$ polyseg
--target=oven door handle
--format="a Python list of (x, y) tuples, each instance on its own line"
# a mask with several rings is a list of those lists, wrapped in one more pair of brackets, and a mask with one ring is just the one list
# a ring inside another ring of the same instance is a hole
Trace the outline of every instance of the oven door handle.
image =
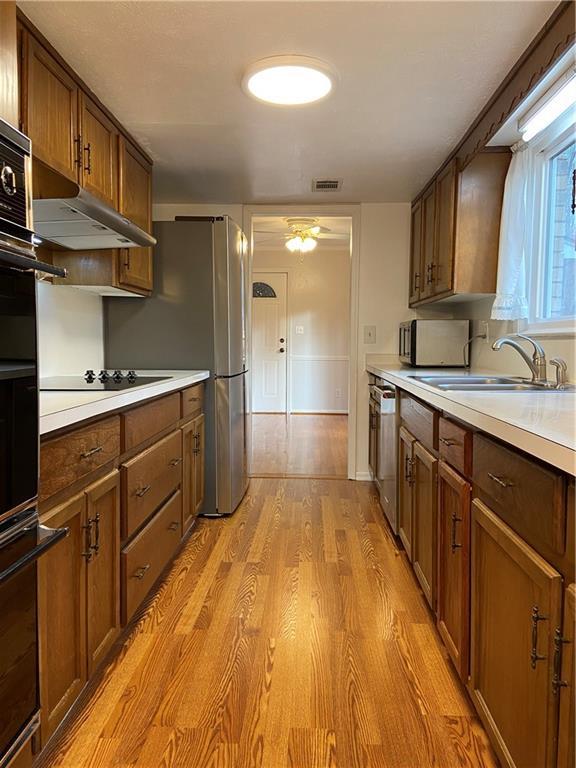
[(67, 274), (66, 269), (43, 262), (31, 257), (27, 251), (13, 246), (7, 246), (0, 243), (0, 265), (6, 266), (17, 269), (20, 271), (39, 271), (59, 277), (65, 278)]
[(12, 577), (35, 561), (41, 556), (69, 534), (69, 528), (64, 528), (52, 529), (39, 524), (38, 529), (40, 536), (40, 541), (35, 547), (10, 565), (4, 570), (0, 572), (0, 584)]

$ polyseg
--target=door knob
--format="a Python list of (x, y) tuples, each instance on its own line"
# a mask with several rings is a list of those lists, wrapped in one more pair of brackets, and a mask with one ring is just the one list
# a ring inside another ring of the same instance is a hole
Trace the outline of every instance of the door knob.
[(285, 350), (282, 346), (279, 350), (280, 353), (284, 353), (285, 351)]

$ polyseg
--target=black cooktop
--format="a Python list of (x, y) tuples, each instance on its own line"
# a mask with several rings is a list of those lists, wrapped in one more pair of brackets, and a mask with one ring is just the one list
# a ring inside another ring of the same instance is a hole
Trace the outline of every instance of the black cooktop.
[(144, 385), (167, 380), (170, 377), (162, 376), (140, 376), (134, 371), (123, 372), (119, 370), (113, 371), (100, 371), (97, 375), (94, 371), (90, 370), (83, 375), (77, 376), (73, 375), (44, 378), (40, 379), (39, 385), (40, 391), (123, 391)]

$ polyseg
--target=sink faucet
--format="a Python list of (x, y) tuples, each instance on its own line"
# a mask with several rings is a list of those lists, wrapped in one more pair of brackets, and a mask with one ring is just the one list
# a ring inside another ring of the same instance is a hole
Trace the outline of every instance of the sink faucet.
[(493, 350), (498, 351), (505, 345), (511, 346), (519, 353), (530, 369), (533, 383), (547, 384), (546, 358), (544, 350), (540, 344), (531, 338), (523, 334), (512, 334), (516, 337), (524, 339), (530, 342), (534, 348), (532, 359), (521, 345), (511, 337), (505, 336), (498, 339), (492, 345)]

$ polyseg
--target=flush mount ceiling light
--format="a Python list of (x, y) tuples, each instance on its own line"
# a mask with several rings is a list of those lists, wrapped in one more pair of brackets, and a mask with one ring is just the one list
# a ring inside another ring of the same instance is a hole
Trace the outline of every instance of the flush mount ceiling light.
[(276, 56), (261, 60), (250, 66), (243, 78), (242, 85), (247, 93), (258, 100), (280, 106), (290, 106), (310, 104), (326, 97), (334, 88), (335, 74), (325, 62), (311, 57), (292, 55)]

